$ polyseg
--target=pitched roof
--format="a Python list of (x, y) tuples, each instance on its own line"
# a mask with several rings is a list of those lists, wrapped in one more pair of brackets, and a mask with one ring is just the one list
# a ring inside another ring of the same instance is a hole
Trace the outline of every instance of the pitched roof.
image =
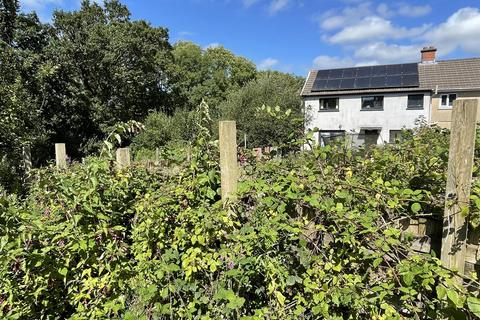
[(480, 89), (480, 58), (472, 58), (468, 59), (463, 59), (439, 61), (434, 64), (419, 64), (420, 86), (427, 89), (436, 90), (437, 84), (439, 91), (458, 89), (466, 90), (471, 89), (473, 90)]
[(407, 92), (416, 91), (438, 91), (461, 90), (469, 91), (480, 90), (480, 58), (471, 58), (469, 59), (447, 60), (441, 61), (431, 64), (425, 64), (419, 63), (419, 75), (420, 85), (417, 87), (401, 88), (386, 88), (364, 89), (326, 91), (320, 91), (316, 92), (312, 91), (313, 85), (319, 70), (312, 70), (307, 78), (301, 96), (315, 96), (338, 95), (370, 93)]

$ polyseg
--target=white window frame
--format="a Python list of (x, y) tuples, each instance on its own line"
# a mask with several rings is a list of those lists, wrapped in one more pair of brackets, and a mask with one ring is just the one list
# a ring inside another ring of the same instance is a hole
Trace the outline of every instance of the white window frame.
[[(440, 96), (439, 109), (452, 109), (453, 105), (453, 101), (452, 104), (451, 106), (450, 104), (450, 97), (451, 95), (455, 95), (455, 100), (458, 99), (458, 95), (455, 93), (447, 93), (445, 94), (441, 94)], [(446, 105), (445, 105), (442, 103), (444, 95), (445, 97), (446, 95)]]

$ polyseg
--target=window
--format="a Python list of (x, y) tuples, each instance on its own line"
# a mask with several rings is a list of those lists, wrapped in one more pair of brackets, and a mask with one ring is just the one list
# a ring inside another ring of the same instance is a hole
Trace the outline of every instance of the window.
[(413, 95), (409, 95), (408, 97), (408, 101), (407, 108), (410, 109), (423, 109), (424, 105), (424, 95), (422, 94), (417, 94)]
[(345, 131), (341, 130), (334, 130), (332, 131), (320, 131), (319, 136), (319, 142), (321, 146), (324, 146), (329, 145), (335, 142), (336, 141), (344, 139), (345, 135)]
[(367, 97), (362, 97), (362, 110), (381, 110), (383, 109), (383, 105), (384, 97), (382, 96), (365, 96)]
[(402, 141), (402, 130), (390, 130), (389, 143), (396, 143), (398, 141)]
[(365, 130), (364, 131), (364, 142), (365, 146), (377, 145), (380, 134), (380, 130), (375, 129), (373, 130), (367, 129)]
[(319, 111), (334, 111), (339, 109), (339, 99), (337, 98), (323, 98), (318, 102), (320, 102), (320, 106)]
[(453, 102), (457, 99), (457, 95), (455, 94), (442, 94), (441, 97), (441, 103), (440, 107), (449, 109), (453, 107)]

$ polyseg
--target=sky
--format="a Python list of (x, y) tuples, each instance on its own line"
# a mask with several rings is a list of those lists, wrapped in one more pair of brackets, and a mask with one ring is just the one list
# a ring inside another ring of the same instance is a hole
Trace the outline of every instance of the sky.
[[(312, 68), (317, 69), (419, 61), (421, 48), (428, 45), (438, 47), (438, 59), (453, 59), (480, 56), (480, 0), (423, 0), (413, 1), (305, 0), (123, 0), (132, 13), (132, 18), (147, 20), (153, 25), (169, 28), (171, 42), (192, 41), (205, 48), (212, 46), (222, 46), (253, 61), (259, 69), (284, 71), (305, 77)], [(72, 10), (80, 8), (80, 0), (20, 0), (23, 12), (35, 10), (43, 21), (51, 21), (51, 14), (54, 9)]]

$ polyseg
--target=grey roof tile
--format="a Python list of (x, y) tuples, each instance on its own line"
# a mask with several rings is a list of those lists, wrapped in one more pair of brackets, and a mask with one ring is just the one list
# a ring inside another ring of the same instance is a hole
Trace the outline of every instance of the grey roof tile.
[(312, 92), (312, 87), (317, 75), (318, 70), (312, 70), (307, 78), (301, 96), (319, 96), (336, 95), (359, 94), (397, 92), (426, 91), (434, 91), (438, 89), (438, 91), (461, 90), (480, 90), (480, 58), (471, 58), (469, 59), (447, 60), (437, 62), (433, 64), (419, 64), (419, 77), (420, 83), (419, 87), (409, 88), (386, 88), (370, 89), (348, 90), (328, 91)]

